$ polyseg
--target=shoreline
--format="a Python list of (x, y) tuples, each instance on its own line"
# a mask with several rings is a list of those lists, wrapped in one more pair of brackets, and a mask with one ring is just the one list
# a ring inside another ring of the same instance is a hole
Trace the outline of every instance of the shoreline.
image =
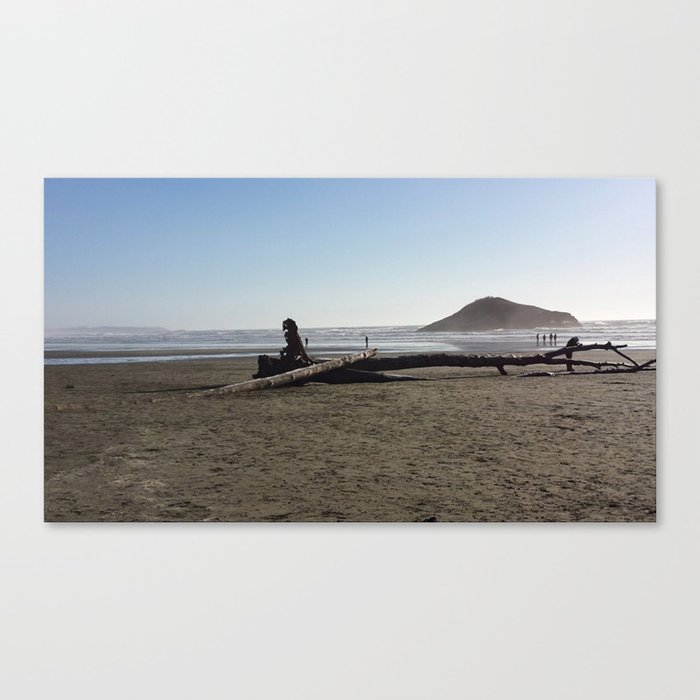
[(186, 348), (177, 348), (146, 349), (92, 350), (44, 350), (44, 359), (70, 359), (120, 357), (153, 357), (195, 355), (207, 356), (226, 355), (250, 356), (261, 354), (269, 354), (273, 352), (279, 352), (279, 348), (275, 350), (257, 347), (245, 348), (238, 347), (222, 348), (202, 348), (198, 347)]

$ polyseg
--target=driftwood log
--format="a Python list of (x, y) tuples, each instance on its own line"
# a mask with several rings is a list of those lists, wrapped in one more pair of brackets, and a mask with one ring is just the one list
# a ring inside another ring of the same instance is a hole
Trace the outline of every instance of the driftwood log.
[[(476, 368), (493, 367), (503, 375), (507, 374), (505, 366), (556, 365), (565, 365), (568, 373), (574, 373), (577, 366), (595, 370), (575, 373), (581, 375), (654, 370), (655, 359), (640, 364), (620, 350), (627, 348), (625, 344), (600, 343), (582, 344), (577, 337), (571, 338), (564, 347), (532, 355), (491, 355), (431, 353), (383, 357), (376, 357), (377, 349), (368, 350), (333, 360), (319, 360), (309, 356), (299, 336), (297, 324), (291, 319), (287, 319), (282, 323), (287, 345), (281, 350), (278, 358), (262, 355), (258, 356), (258, 371), (252, 380), (203, 391), (198, 395), (214, 395), (234, 393), (315, 381), (339, 383), (406, 381), (421, 380), (411, 376), (384, 374), (388, 370), (400, 370), (425, 367), (463, 367)], [(592, 350), (612, 351), (626, 361), (622, 362), (593, 361), (574, 359), (574, 353)], [(539, 371), (519, 375), (523, 377), (544, 376), (554, 376), (554, 372)]]
[[(287, 344), (280, 352), (278, 358), (265, 355), (258, 355), (258, 371), (253, 376), (254, 380), (277, 376), (295, 369), (323, 364), (329, 360), (316, 359), (309, 356), (306, 351), (298, 332), (298, 326), (293, 319), (288, 318), (283, 323), (284, 336)], [(343, 383), (368, 383), (402, 381), (414, 381), (418, 378), (402, 375), (393, 375), (381, 373), (374, 370), (370, 371), (362, 371), (354, 369), (346, 369), (347, 365), (338, 369), (330, 368), (321, 372), (316, 372), (312, 375), (315, 381), (334, 384)]]
[(295, 369), (270, 377), (254, 379), (245, 382), (228, 385), (203, 391), (200, 395), (216, 395), (256, 390), (281, 386), (305, 381), (332, 370), (336, 370), (372, 356), (377, 353), (377, 349), (371, 349), (359, 353), (328, 361)]
[[(594, 369), (593, 371), (571, 372), (572, 375), (579, 376), (583, 376), (593, 374), (600, 375), (604, 374), (637, 372), (647, 370), (655, 370), (652, 366), (655, 362), (655, 358), (640, 365), (631, 366), (615, 363), (585, 363), (597, 367), (599, 364), (603, 366), (617, 365), (610, 369)], [(555, 376), (562, 373), (560, 372), (536, 371), (519, 374), (518, 377), (523, 378), (545, 376)]]
[(273, 376), (299, 368), (314, 365), (314, 360), (307, 354), (298, 332), (298, 327), (294, 319), (288, 318), (282, 324), (286, 344), (279, 354), (279, 358), (275, 358), (265, 355), (258, 356), (258, 371), (253, 378), (261, 378)]
[(332, 370), (315, 378), (314, 381), (332, 384), (361, 383), (374, 383), (404, 381), (422, 381), (422, 378), (405, 375), (390, 374), (379, 372), (357, 370), (357, 369), (347, 367), (337, 370)]
[[(488, 355), (432, 353), (389, 357), (379, 357), (360, 362), (354, 367), (359, 370), (379, 371), (441, 366), (478, 368), (493, 367), (503, 374), (507, 374), (505, 366), (526, 366), (538, 364), (566, 365), (570, 372), (577, 366), (593, 367), (599, 370), (605, 367), (630, 371), (638, 371), (650, 368), (655, 359), (641, 365), (621, 352), (628, 345), (607, 343), (584, 344), (578, 343), (544, 353), (539, 353), (532, 355)], [(578, 360), (570, 359), (574, 352), (590, 351), (588, 350), (612, 350), (629, 362), (607, 362)]]

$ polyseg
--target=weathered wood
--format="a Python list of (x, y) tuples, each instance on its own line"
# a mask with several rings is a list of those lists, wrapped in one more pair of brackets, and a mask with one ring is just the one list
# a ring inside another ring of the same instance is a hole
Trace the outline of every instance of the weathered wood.
[(567, 355), (572, 352), (578, 352), (598, 349), (603, 350), (611, 350), (618, 351), (619, 349), (629, 347), (625, 344), (613, 345), (611, 341), (605, 343), (578, 344), (571, 346), (565, 346), (542, 354), (546, 357), (556, 357), (562, 355)]
[(357, 383), (374, 383), (406, 381), (423, 381), (423, 378), (405, 375), (389, 374), (378, 372), (374, 372), (359, 370), (352, 368), (342, 368), (344, 369), (332, 370), (313, 380), (320, 382), (334, 384)]
[[(505, 366), (527, 366), (537, 364), (565, 364), (572, 370), (577, 365), (599, 367), (608, 366), (624, 367), (623, 363), (608, 363), (569, 359), (575, 352), (594, 350), (612, 350), (619, 353), (619, 348), (626, 348), (626, 345), (614, 345), (609, 342), (602, 344), (596, 343), (584, 345), (580, 344), (568, 346), (542, 353), (531, 355), (488, 355), (433, 353), (387, 357), (377, 357), (362, 361), (356, 364), (354, 369), (370, 371), (391, 371), (424, 367), (464, 367), (475, 368), (492, 367), (497, 369), (501, 374), (505, 374)], [(634, 366), (639, 366), (634, 361), (630, 360)], [(562, 355), (566, 359), (560, 359)]]
[[(575, 335), (562, 347), (532, 355), (469, 355), (434, 353), (379, 358), (375, 357), (377, 350), (369, 350), (333, 360), (316, 360), (308, 355), (299, 335), (297, 325), (293, 319), (288, 318), (282, 323), (287, 344), (281, 351), (279, 358), (262, 355), (258, 356), (258, 371), (253, 380), (211, 389), (200, 393), (205, 395), (233, 393), (282, 386), (312, 380), (334, 383), (413, 381), (423, 378), (400, 375), (381, 374), (386, 370), (396, 370), (426, 367), (461, 367), (478, 368), (491, 367), (497, 369), (501, 375), (507, 375), (505, 366), (526, 366), (538, 364), (557, 365), (565, 364), (568, 371), (573, 372), (577, 366), (594, 368), (596, 373), (649, 370), (655, 359), (641, 365), (620, 351), (626, 344), (614, 345), (610, 342), (583, 345)], [(574, 360), (573, 353), (591, 350), (612, 350), (630, 363)], [(529, 374), (533, 376), (553, 373), (539, 372)], [(346, 369), (352, 363), (353, 369)]]
[(572, 348), (580, 346), (581, 344), (578, 337), (573, 337), (566, 343), (564, 352), (567, 359), (566, 364), (567, 371), (571, 372), (574, 371), (574, 366), (571, 360), (573, 351)]
[(611, 348), (615, 352), (621, 356), (625, 359), (637, 366), (638, 366), (638, 364), (634, 359), (629, 357), (625, 354), (619, 351), (619, 349), (615, 348)]
[(631, 365), (626, 363), (614, 362), (597, 362), (581, 360), (551, 359), (546, 362), (546, 364), (566, 364), (568, 369), (569, 366), (574, 366), (593, 367), (597, 369), (600, 369), (604, 367), (613, 367), (611, 368), (628, 367), (632, 368), (636, 365)]
[[(280, 352), (278, 358), (265, 355), (258, 355), (258, 371), (253, 375), (254, 379), (272, 378), (294, 370), (311, 366), (317, 366), (329, 361), (310, 357), (306, 352), (300, 336), (296, 322), (289, 317), (282, 324), (287, 345)], [(419, 378), (402, 375), (393, 375), (375, 372), (359, 371), (353, 369), (341, 368), (330, 370), (316, 376), (315, 380), (324, 383), (368, 383), (406, 381), (415, 381)]]
[(546, 376), (556, 377), (557, 376), (569, 376), (602, 375), (622, 373), (634, 373), (642, 371), (655, 371), (656, 368), (651, 366), (657, 361), (654, 359), (639, 365), (622, 365), (621, 363), (616, 367), (612, 367), (598, 371), (599, 370), (570, 373), (568, 372), (556, 372), (536, 371), (519, 374), (519, 378), (526, 378)]
[[(358, 372), (374, 373), (394, 370), (441, 366), (478, 368), (493, 367), (502, 375), (507, 375), (506, 366), (527, 366), (535, 364), (565, 364), (568, 371), (574, 371), (577, 366), (592, 367), (600, 371), (604, 367), (638, 366), (637, 362), (619, 351), (627, 345), (613, 345), (610, 341), (603, 343), (582, 344), (577, 336), (573, 336), (561, 347), (532, 355), (463, 355), (439, 353), (378, 358), (374, 357), (358, 360), (350, 373), (326, 374), (326, 383), (353, 383), (363, 381), (408, 381), (404, 376), (388, 375), (375, 379)], [(278, 358), (262, 355), (258, 356), (258, 371), (253, 377), (259, 379), (276, 377), (297, 369), (316, 366), (324, 363), (308, 356), (299, 335), (296, 322), (289, 317), (282, 323), (287, 344)], [(592, 362), (572, 359), (575, 352), (597, 350), (612, 350), (630, 362), (630, 366), (620, 363)]]
[[(307, 353), (298, 332), (298, 327), (294, 319), (288, 318), (282, 323), (286, 344), (277, 357), (258, 355), (258, 371), (253, 375), (254, 379), (270, 378), (296, 369), (320, 364), (329, 361), (310, 357)], [(342, 368), (325, 372), (315, 380), (320, 382), (340, 384), (345, 383), (369, 383), (407, 381), (415, 381), (420, 379), (403, 375), (395, 375)]]
[(372, 349), (325, 362), (295, 369), (275, 376), (251, 380), (204, 391), (198, 395), (217, 395), (257, 390), (282, 386), (300, 381), (305, 381), (335, 369), (339, 369), (376, 355), (377, 349)]
[(282, 323), (286, 345), (280, 352), (278, 357), (263, 355), (258, 355), (258, 371), (252, 376), (256, 379), (276, 376), (289, 371), (318, 363), (307, 354), (298, 332), (298, 327), (294, 319), (288, 318)]
[(307, 354), (298, 332), (298, 327), (295, 321), (288, 317), (283, 323), (283, 327), (285, 338), (287, 344), (285, 348), (281, 351), (280, 355), (283, 360), (287, 360), (292, 363), (296, 362), (300, 362), (304, 364), (311, 364), (313, 361)]

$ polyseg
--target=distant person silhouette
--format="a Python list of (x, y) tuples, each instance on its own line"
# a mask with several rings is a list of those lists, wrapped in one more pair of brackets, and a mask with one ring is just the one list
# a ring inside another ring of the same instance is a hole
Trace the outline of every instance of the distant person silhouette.
[(365, 339), (366, 349), (368, 349), (368, 336), (365, 336)]
[(550, 347), (553, 343), (553, 337), (554, 337), (552, 333), (550, 333), (549, 336)]
[(554, 343), (556, 346), (557, 340), (557, 335), (555, 332), (554, 337)]
[(540, 334), (538, 333), (537, 332), (536, 338), (537, 346), (539, 346), (539, 338)]
[(308, 350), (308, 337), (305, 337), (305, 346)]

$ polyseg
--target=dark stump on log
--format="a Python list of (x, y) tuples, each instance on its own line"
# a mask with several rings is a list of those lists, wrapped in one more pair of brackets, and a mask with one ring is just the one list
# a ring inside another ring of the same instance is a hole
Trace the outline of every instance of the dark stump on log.
[(287, 345), (280, 351), (279, 358), (263, 355), (258, 355), (258, 372), (252, 376), (256, 378), (264, 378), (273, 376), (296, 369), (314, 364), (314, 360), (307, 355), (298, 331), (298, 326), (293, 319), (287, 318), (282, 325)]

